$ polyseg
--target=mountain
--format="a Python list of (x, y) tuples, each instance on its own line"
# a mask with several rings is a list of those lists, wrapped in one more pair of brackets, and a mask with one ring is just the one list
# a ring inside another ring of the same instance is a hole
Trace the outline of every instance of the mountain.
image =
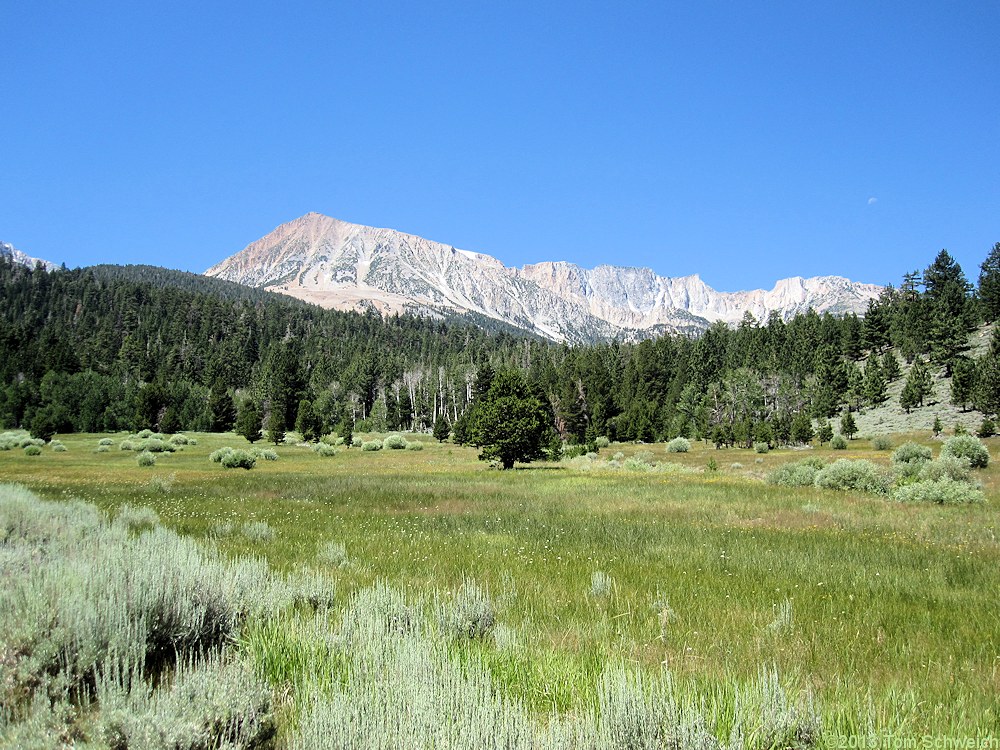
[(818, 312), (864, 313), (868, 300), (877, 297), (882, 287), (853, 282), (841, 277), (790, 278), (778, 281), (773, 289), (730, 293), (714, 291), (697, 276), (662, 277), (649, 269), (603, 265), (588, 270), (567, 262), (545, 262), (509, 269), (497, 259), (397, 231), (352, 224), (313, 212), (283, 225), (205, 272), (210, 276), (283, 293), (333, 309), (374, 309), (383, 313), (470, 314), (495, 319), (556, 341), (576, 343), (615, 338), (638, 338), (668, 331), (698, 332), (716, 321), (737, 324), (748, 311), (762, 321), (774, 310), (786, 319), (811, 307)]
[(31, 257), (18, 250), (12, 245), (8, 243), (0, 242), (0, 256), (10, 258), (14, 263), (32, 268), (39, 263), (48, 271), (58, 269), (58, 265), (48, 261)]

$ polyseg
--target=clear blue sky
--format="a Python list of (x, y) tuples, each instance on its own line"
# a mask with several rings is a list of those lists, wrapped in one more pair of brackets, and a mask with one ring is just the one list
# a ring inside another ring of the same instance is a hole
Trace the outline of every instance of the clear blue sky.
[(30, 254), (74, 266), (103, 262), (144, 263), (201, 271), (286, 221), (312, 210), (359, 223), (391, 227), (497, 257), (510, 266), (547, 259), (648, 266), (668, 276), (698, 273), (719, 290), (766, 287), (785, 275), (838, 274), (876, 283), (898, 283), (904, 271), (926, 267), (941, 248), (949, 248), (972, 280), (1000, 232), (1000, 3), (995, 2), (519, 2), (92, 2), (0, 0), (0, 238)]

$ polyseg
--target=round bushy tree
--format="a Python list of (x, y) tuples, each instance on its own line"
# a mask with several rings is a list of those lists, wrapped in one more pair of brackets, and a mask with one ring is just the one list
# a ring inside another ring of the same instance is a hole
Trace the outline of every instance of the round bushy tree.
[(498, 461), (504, 469), (511, 469), (516, 461), (527, 462), (543, 457), (552, 428), (551, 415), (537, 397), (533, 395), (523, 375), (516, 370), (504, 370), (497, 373), (484, 396), (475, 405), (470, 422), (472, 442), (481, 446), (480, 460)]

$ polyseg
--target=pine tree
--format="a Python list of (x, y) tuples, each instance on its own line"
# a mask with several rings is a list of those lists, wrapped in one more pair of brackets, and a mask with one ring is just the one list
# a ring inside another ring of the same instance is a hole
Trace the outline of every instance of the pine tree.
[(799, 443), (807, 443), (811, 442), (815, 435), (809, 415), (804, 411), (800, 411), (796, 415), (792, 422), (791, 437), (794, 442)]
[(233, 429), (237, 414), (235, 404), (226, 387), (221, 381), (216, 381), (212, 386), (209, 396), (209, 409), (211, 417), (211, 432), (226, 432)]
[(319, 440), (322, 430), (322, 426), (320, 420), (313, 407), (313, 403), (305, 398), (299, 401), (296, 415), (295, 430), (301, 434), (304, 441), (309, 442), (314, 442)]
[(817, 433), (817, 438), (821, 445), (831, 441), (834, 433), (833, 428), (829, 420), (824, 420), (819, 426)]
[(974, 397), (974, 403), (977, 409), (987, 414), (997, 416), (1000, 412), (1000, 325), (994, 329), (990, 350), (978, 360), (976, 371), (976, 385)]
[(873, 354), (879, 353), (890, 344), (889, 329), (889, 310), (894, 292), (889, 286), (877, 300), (869, 300), (867, 310), (863, 319), (861, 337), (862, 345)]
[(967, 411), (968, 405), (972, 400), (975, 392), (976, 370), (975, 364), (969, 359), (963, 357), (956, 360), (952, 369), (951, 400), (953, 404), (960, 407), (962, 411)]
[(278, 446), (284, 440), (286, 427), (285, 416), (281, 408), (273, 403), (268, 413), (267, 426), (267, 440)]
[(893, 383), (901, 374), (901, 368), (898, 360), (894, 352), (890, 350), (885, 353), (882, 359), (882, 370), (887, 383)]
[(935, 418), (932, 427), (932, 436), (935, 437), (939, 436), (943, 430), (943, 425), (940, 419), (939, 415), (935, 415)]
[(353, 435), (355, 424), (353, 415), (353, 411), (349, 408), (345, 407), (342, 419), (339, 424), (338, 435), (342, 440), (345, 447), (350, 448), (353, 443)]
[(450, 426), (446, 417), (442, 413), (434, 423), (432, 433), (434, 438), (438, 440), (438, 442), (442, 443), (448, 440), (450, 433)]
[(879, 358), (875, 356), (871, 356), (865, 365), (863, 390), (865, 400), (874, 407), (878, 407), (887, 400), (888, 396), (887, 391), (887, 384)]
[(917, 357), (914, 361), (906, 380), (900, 399), (900, 404), (908, 414), (912, 408), (923, 405), (924, 399), (932, 392), (932, 383), (930, 374), (922, 358)]
[(857, 426), (852, 413), (849, 409), (843, 413), (840, 422), (840, 433), (852, 440), (854, 435), (857, 433)]
[(504, 469), (511, 469), (516, 461), (527, 462), (544, 457), (545, 449), (551, 438), (551, 414), (533, 393), (528, 383), (520, 372), (515, 370), (501, 370), (494, 377), (487, 393), (478, 400), (469, 421), (474, 442), (481, 446), (480, 460), (497, 460)]
[(253, 400), (247, 399), (242, 405), (238, 412), (237, 418), (235, 424), (235, 431), (239, 434), (244, 437), (252, 444), (261, 437), (261, 424), (262, 420), (260, 412)]
[(969, 294), (971, 289), (960, 266), (946, 250), (942, 250), (931, 265), (924, 272), (923, 278), (930, 319), (928, 336), (931, 360), (946, 367), (946, 375), (950, 375), (952, 362), (968, 347), (968, 333), (973, 327)]
[(1000, 242), (997, 242), (982, 264), (978, 281), (978, 292), (986, 322), (992, 322), (1000, 319)]

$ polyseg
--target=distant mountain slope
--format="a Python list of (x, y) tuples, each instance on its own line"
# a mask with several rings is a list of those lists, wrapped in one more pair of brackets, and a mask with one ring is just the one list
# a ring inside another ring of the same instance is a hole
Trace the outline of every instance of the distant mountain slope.
[(12, 245), (8, 243), (0, 242), (0, 256), (4, 256), (9, 258), (15, 263), (33, 268), (39, 263), (47, 270), (51, 271), (59, 267), (56, 263), (32, 257), (18, 250)]
[(761, 321), (774, 310), (787, 319), (811, 306), (819, 312), (864, 312), (869, 299), (877, 297), (882, 287), (857, 283), (838, 277), (795, 278), (779, 281), (772, 290), (729, 293), (717, 292), (695, 276), (675, 278), (659, 276), (649, 269), (601, 265), (591, 271), (566, 262), (542, 262), (519, 269), (507, 267), (493, 257), (456, 248), (397, 231), (352, 224), (312, 212), (286, 224), (206, 271), (206, 275), (281, 292), (331, 308), (431, 314), (468, 313), (498, 320), (556, 341), (584, 342), (614, 338), (636, 338), (666, 331), (697, 332), (717, 320), (736, 324), (748, 311)]

